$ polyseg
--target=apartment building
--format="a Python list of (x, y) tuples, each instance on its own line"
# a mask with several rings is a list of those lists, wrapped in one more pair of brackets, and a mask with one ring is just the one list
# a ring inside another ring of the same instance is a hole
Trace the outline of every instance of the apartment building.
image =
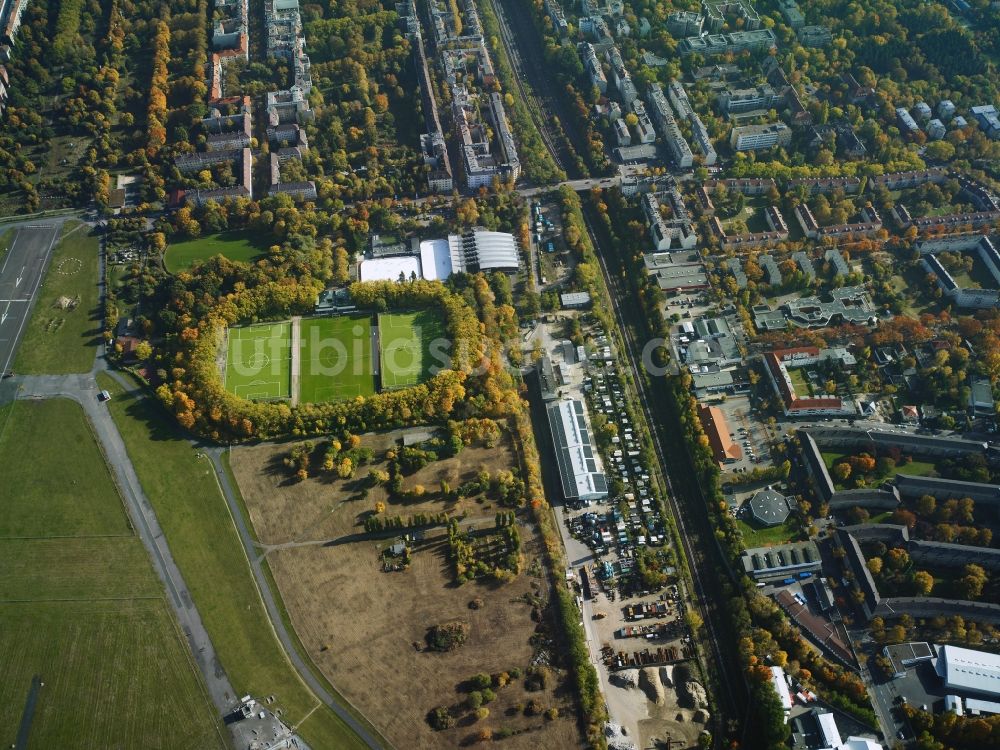
[(693, 164), (693, 154), (689, 145), (684, 138), (674, 117), (662, 88), (658, 83), (654, 83), (648, 91), (647, 98), (653, 120), (660, 133), (672, 159), (679, 168), (690, 168)]
[(724, 89), (716, 98), (716, 103), (720, 112), (724, 114), (732, 114), (743, 113), (758, 110), (765, 110), (781, 106), (785, 100), (771, 85), (763, 84), (751, 88), (735, 89)]
[(766, 149), (776, 146), (786, 146), (790, 144), (792, 135), (791, 129), (782, 123), (772, 123), (764, 125), (753, 125), (734, 127), (730, 139), (731, 147), (737, 151), (750, 151)]
[(638, 98), (638, 92), (629, 72), (625, 66), (620, 52), (617, 47), (612, 46), (607, 53), (607, 59), (611, 67), (611, 74), (612, 80), (625, 106), (631, 105), (634, 100)]
[(592, 85), (596, 86), (602, 94), (606, 93), (608, 84), (607, 77), (593, 45), (589, 43), (583, 43), (580, 47), (584, 68)]
[(656, 134), (651, 121), (644, 104), (641, 99), (635, 99), (632, 103), (633, 112), (636, 116), (637, 120), (635, 127), (638, 142), (646, 144), (653, 143), (656, 139)]

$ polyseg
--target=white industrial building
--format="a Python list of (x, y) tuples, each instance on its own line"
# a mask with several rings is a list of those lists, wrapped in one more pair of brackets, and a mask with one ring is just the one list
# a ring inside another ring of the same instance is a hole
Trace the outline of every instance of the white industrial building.
[(943, 680), (946, 689), (966, 693), (974, 693), (986, 696), (1000, 696), (1000, 655), (948, 645), (938, 647), (938, 658), (935, 666), (937, 673)]
[(781, 667), (775, 666), (770, 667), (771, 673), (771, 681), (780, 700), (785, 716), (785, 721), (787, 724), (792, 705), (791, 695), (784, 670)]
[(828, 712), (814, 714), (819, 731), (821, 750), (883, 750), (883, 746), (875, 740), (856, 736), (851, 736), (843, 740), (836, 722), (834, 713)]
[(387, 280), (392, 281), (407, 280), (422, 278), (420, 258), (413, 255), (404, 255), (367, 259), (363, 260), (359, 265), (359, 280), (363, 282)]
[(568, 500), (596, 500), (608, 496), (608, 485), (599, 456), (593, 443), (589, 421), (583, 401), (576, 399), (567, 399), (550, 403), (546, 408), (560, 475), (560, 479), (564, 497)]
[(514, 274), (520, 267), (519, 251), (513, 234), (477, 229), (461, 234), (448, 235), (447, 239), (437, 239), (421, 241), (419, 246), (408, 252), (386, 253), (364, 259), (359, 264), (359, 281), (389, 280), (394, 281), (404, 281), (416, 279), (445, 281), (452, 273), (468, 273), (497, 271)]

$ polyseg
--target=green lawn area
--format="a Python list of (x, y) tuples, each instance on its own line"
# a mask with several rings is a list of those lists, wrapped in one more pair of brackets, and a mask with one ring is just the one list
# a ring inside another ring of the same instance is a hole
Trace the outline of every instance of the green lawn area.
[(746, 218), (747, 229), (752, 233), (757, 233), (770, 231), (770, 227), (768, 226), (764, 211), (754, 207), (752, 212)]
[[(896, 473), (917, 476), (929, 476), (936, 468), (934, 462), (914, 459), (906, 463), (899, 463), (887, 477), (879, 477), (875, 475), (874, 479), (881, 481), (885, 479), (891, 479)], [(826, 467), (832, 472), (833, 466), (848, 455), (836, 452), (821, 451)], [(853, 479), (849, 479), (850, 484), (845, 484), (832, 477), (837, 488), (842, 489), (854, 488)], [(857, 453), (866, 452), (872, 454), (870, 446), (867, 450), (859, 449)], [(868, 480), (869, 484), (876, 484), (870, 476)]]
[(807, 376), (807, 368), (792, 368), (787, 370), (796, 394), (800, 397), (808, 397), (811, 395)]
[(301, 320), (300, 337), (301, 357), (299, 387), (299, 402), (312, 403), (342, 400), (375, 394), (375, 383), (372, 359), (371, 315), (328, 317)]
[(80, 407), (68, 401), (20, 401), (0, 408), (0, 465), (6, 492), (0, 522), (0, 537), (69, 537), (95, 535), (131, 536), (132, 529), (103, 458)]
[[(89, 372), (93, 366), (97, 344), (101, 338), (101, 312), (98, 293), (99, 259), (99, 239), (89, 234), (86, 226), (74, 221), (67, 221), (64, 225), (63, 238), (53, 250), (44, 282), (39, 290), (31, 318), (26, 326), (16, 359), (15, 371), (25, 374), (64, 374)], [(76, 302), (72, 308), (62, 309), (56, 302), (64, 297)]]
[(291, 356), (291, 322), (282, 322), (230, 328), (227, 336), (225, 388), (241, 398), (269, 400), (290, 398)]
[(0, 534), (0, 658), (5, 678), (0, 684), (0, 742), (13, 747), (33, 677), (43, 681), (28, 738), (27, 748), (76, 747), (225, 748), (222, 729), (141, 541), (131, 533), (122, 503), (80, 407), (70, 400), (17, 401), (0, 409), (0, 459), (6, 486), (17, 490), (8, 493)]
[(959, 287), (966, 288), (972, 288), (993, 289), (997, 288), (997, 284), (982, 259), (976, 254), (972, 254), (973, 262), (971, 271), (962, 270), (960, 271), (953, 271), (952, 275)]
[(841, 459), (844, 458), (844, 454), (827, 451), (820, 451), (828, 470), (832, 470), (833, 466)]
[(737, 518), (736, 523), (741, 533), (745, 548), (751, 548), (772, 546), (788, 542), (796, 536), (796, 532), (786, 524), (768, 528), (761, 528)]
[(440, 315), (428, 309), (412, 313), (391, 313), (378, 315), (381, 376), (382, 387), (387, 390), (409, 387), (428, 380), (433, 366), (442, 366), (446, 364), (434, 358), (431, 352), (431, 342), (444, 336), (444, 328)]
[(934, 462), (915, 459), (903, 464), (897, 464), (895, 471), (900, 474), (915, 476), (927, 476), (936, 469)]
[(265, 245), (256, 240), (252, 233), (242, 230), (210, 235), (169, 245), (164, 254), (164, 265), (171, 274), (189, 269), (195, 264), (220, 254), (232, 261), (250, 262), (263, 254), (266, 249)]
[(299, 731), (312, 748), (362, 749), (366, 747), (333, 712), (320, 705), (292, 668), (274, 635), (231, 517), (208, 460), (198, 459), (196, 450), (155, 401), (128, 396), (114, 379), (99, 373), (97, 382), (115, 396), (109, 405), (146, 494), (154, 508), (175, 559), (182, 572), (218, 654), (238, 694), (273, 695), (277, 698), (271, 709), (281, 708), (284, 720), (292, 726), (302, 722)]

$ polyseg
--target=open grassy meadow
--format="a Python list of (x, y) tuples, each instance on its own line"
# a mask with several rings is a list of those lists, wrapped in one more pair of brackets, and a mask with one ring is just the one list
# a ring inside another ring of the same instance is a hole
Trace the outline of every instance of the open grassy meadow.
[(291, 322), (261, 324), (229, 328), (227, 341), (225, 386), (227, 390), (242, 398), (268, 400), (290, 398), (291, 360)]
[(224, 748), (223, 732), (140, 539), (133, 535), (116, 488), (79, 405), (69, 400), (20, 401), (0, 408), (0, 464), (8, 491), (0, 531), (0, 663), (4, 664), (4, 680), (0, 682), (0, 741), (10, 747), (17, 738), (29, 689), (36, 676), (42, 683), (28, 734), (27, 748), (76, 747)]
[(411, 313), (388, 313), (378, 315), (381, 379), (382, 387), (387, 390), (410, 387), (430, 379), (432, 366), (445, 364), (434, 358), (431, 349), (432, 342), (444, 336), (445, 329), (440, 316), (430, 309)]
[(130, 536), (132, 532), (128, 518), (82, 409), (73, 402), (61, 401), (22, 401), (0, 407), (0, 462), (5, 499), (0, 517), (0, 538), (25, 537)]
[[(67, 221), (63, 226), (62, 238), (53, 250), (45, 278), (39, 290), (32, 315), (26, 326), (13, 369), (22, 374), (61, 374), (89, 372), (92, 368), (102, 330), (100, 302), (98, 291), (99, 265), (99, 238), (90, 234), (87, 226), (74, 221)], [(68, 300), (70, 304), (63, 308), (60, 299)]]
[(372, 328), (370, 315), (328, 317), (326, 318), (306, 318), (301, 321), (300, 336), (301, 357), (299, 402), (310, 403), (344, 400), (360, 396), (367, 396), (376, 392), (372, 356)]
[(751, 548), (772, 546), (789, 542), (796, 536), (797, 532), (786, 523), (778, 526), (766, 528), (756, 526), (753, 522), (749, 523), (741, 519), (737, 519), (736, 524), (740, 531), (745, 547)]
[(255, 241), (250, 231), (232, 231), (171, 244), (167, 248), (164, 255), (164, 265), (171, 274), (189, 269), (197, 263), (218, 255), (222, 255), (232, 261), (251, 262), (262, 254), (267, 248)]
[[(299, 731), (311, 747), (362, 750), (366, 747), (332, 711), (320, 704), (294, 671), (273, 632), (235, 528), (208, 459), (199, 459), (197, 451), (155, 400), (128, 395), (114, 379), (100, 373), (98, 383), (115, 395), (109, 405), (145, 492), (152, 505), (219, 656), (238, 694), (275, 695), (274, 709), (281, 709), (286, 723), (299, 726)], [(183, 478), (184, 492), (177, 492), (178, 478)]]
[[(413, 546), (411, 567), (399, 572), (384, 572), (379, 552), (394, 542), (394, 535), (367, 535), (362, 524), (378, 502), (386, 502), (386, 516), (447, 512), (466, 516), (461, 526), (492, 526), (498, 507), (485, 497), (444, 499), (438, 490), (443, 480), (456, 488), (482, 471), (510, 470), (513, 458), (509, 444), (467, 447), (454, 457), (430, 463), (404, 478), (403, 490), (424, 486), (427, 493), (404, 501), (390, 498), (384, 486), (370, 487), (365, 478), (370, 470), (386, 470), (385, 454), (400, 433), (363, 435), (361, 447), (374, 451), (373, 463), (361, 467), (356, 478), (343, 480), (328, 473), (293, 483), (281, 460), (293, 446), (269, 444), (234, 448), (230, 462), (261, 545), (296, 544), (266, 552), (290, 619), (309, 657), (396, 747), (416, 750), (449, 749), (474, 743), (482, 730), (519, 732), (502, 741), (511, 750), (574, 747), (582, 745), (564, 672), (553, 668), (543, 689), (529, 690), (523, 676), (495, 689), (496, 699), (486, 706), (490, 716), (477, 720), (466, 703), (470, 679), (478, 673), (495, 674), (527, 669), (537, 652), (532, 642), (539, 627), (532, 615), (533, 605), (547, 597), (542, 544), (530, 523), (519, 524), (525, 568), (513, 581), (503, 584), (485, 580), (456, 585), (444, 529), (428, 529), (425, 540)], [(456, 620), (469, 624), (468, 640), (459, 648), (442, 654), (424, 648), (429, 627)], [(457, 725), (445, 731), (432, 731), (426, 720), (427, 713), (438, 706), (449, 707)], [(542, 707), (558, 709), (556, 720), (524, 713), (525, 704), (533, 700)], [(369, 489), (366, 498), (358, 498), (361, 487)]]

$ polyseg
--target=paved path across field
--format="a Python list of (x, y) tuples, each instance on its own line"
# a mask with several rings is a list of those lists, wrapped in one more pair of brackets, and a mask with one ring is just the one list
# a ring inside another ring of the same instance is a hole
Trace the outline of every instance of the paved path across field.
[(13, 379), (18, 391), (17, 400), (57, 398), (61, 397), (74, 400), (83, 407), (125, 503), (135, 530), (149, 553), (155, 569), (166, 588), (168, 601), (174, 610), (205, 680), (210, 697), (222, 716), (235, 709), (238, 698), (219, 660), (180, 571), (173, 558), (153, 508), (143, 491), (121, 436), (106, 405), (98, 401), (95, 374), (99, 367), (94, 372), (80, 375), (40, 376), (18, 376)]
[(211, 447), (203, 449), (210, 459), (235, 523), (247, 558), (249, 562), (273, 627), (289, 659), (314, 694), (331, 709), (373, 750), (380, 750), (384, 745), (344, 707), (346, 700), (343, 696), (334, 697), (315, 676), (296, 649), (294, 642), (283, 621), (274, 596), (262, 566), (263, 555), (258, 554), (255, 543), (248, 529), (244, 516), (228, 474), (222, 467), (223, 447)]
[[(175, 612), (212, 701), (220, 716), (228, 716), (239, 704), (239, 698), (222, 666), (181, 573), (173, 558), (153, 508), (143, 490), (120, 433), (106, 404), (98, 401), (97, 373), (105, 372), (136, 397), (149, 397), (130, 381), (109, 368), (102, 345), (91, 372), (83, 374), (14, 376), (0, 379), (0, 404), (26, 399), (69, 398), (82, 406), (122, 496), (132, 523), (167, 591), (167, 600)], [(274, 630), (291, 664), (321, 703), (330, 707), (372, 750), (381, 750), (385, 745), (344, 707), (342, 698), (333, 696), (316, 678), (297, 651), (293, 640), (285, 626), (269, 583), (262, 570), (233, 489), (221, 465), (221, 448), (211, 448), (203, 452), (211, 459)], [(33, 280), (30, 296), (33, 300), (65, 216), (32, 223), (27, 221), (9, 225), (16, 233), (15, 254), (9, 253), (0, 258), (0, 290), (6, 289), (2, 282), (13, 280), (4, 266), (5, 260), (12, 269), (19, 261), (26, 268), (34, 257), (33, 274), (13, 283), (15, 290)], [(255, 740), (245, 721), (227, 725), (235, 748), (249, 747)], [(6, 345), (0, 328), (0, 364), (14, 358), (16, 339)], [(31, 304), (24, 304), (25, 311), (20, 317), (22, 327), (29, 316)], [(97, 282), (103, 300), (104, 282), (103, 272)], [(301, 738), (297, 738), (300, 747), (306, 746)]]
[(291, 319), (291, 346), (290, 389), (291, 405), (295, 406), (299, 403), (300, 383), (301, 361), (301, 316), (293, 316)]

